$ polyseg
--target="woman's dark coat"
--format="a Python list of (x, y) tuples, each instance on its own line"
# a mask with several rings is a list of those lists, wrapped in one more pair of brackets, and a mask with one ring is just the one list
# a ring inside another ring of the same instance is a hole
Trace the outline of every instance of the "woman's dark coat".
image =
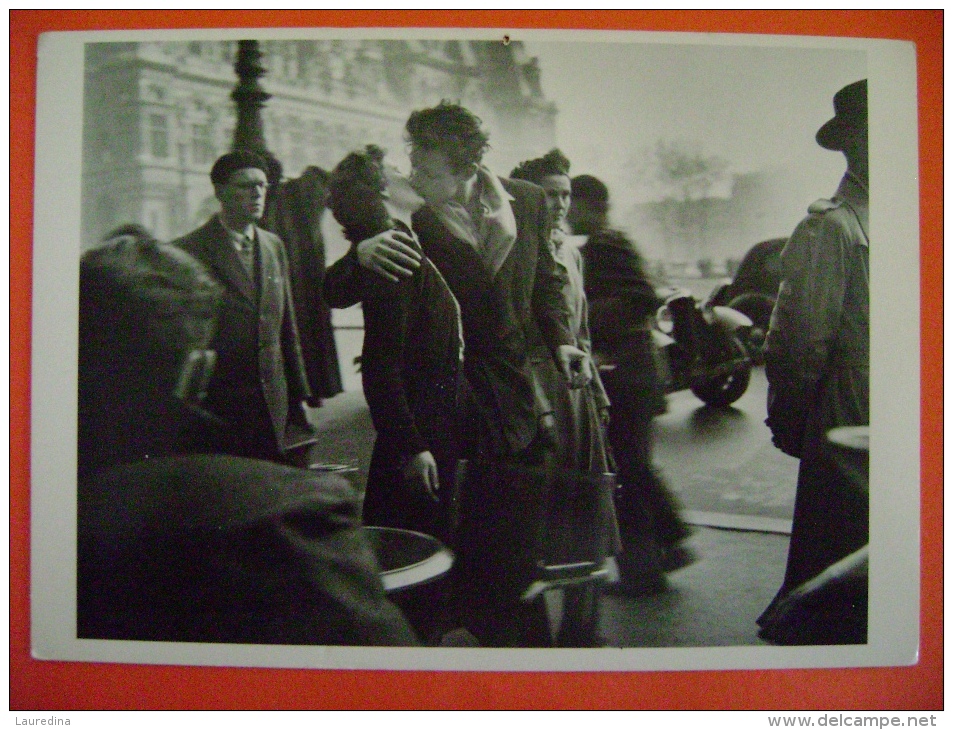
[[(363, 388), (377, 435), (370, 466), (364, 506), (364, 519), (367, 524), (413, 529), (448, 541), (447, 510), (459, 448), (461, 400), (463, 393), (463, 346), (458, 305), (438, 270), (425, 258), (412, 277), (395, 284), (371, 273), (363, 302), (365, 333), (361, 361)], [(420, 485), (406, 483), (401, 471), (414, 455), (430, 450), (437, 463), (442, 502), (434, 502)]]

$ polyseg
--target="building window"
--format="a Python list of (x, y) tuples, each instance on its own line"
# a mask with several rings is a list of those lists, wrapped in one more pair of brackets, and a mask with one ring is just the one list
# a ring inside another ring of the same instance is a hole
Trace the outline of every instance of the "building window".
[(195, 165), (205, 165), (212, 162), (215, 158), (215, 150), (213, 138), (212, 129), (210, 125), (201, 125), (197, 124), (192, 126), (192, 160)]
[(163, 199), (144, 200), (142, 210), (142, 215), (141, 219), (151, 234), (160, 240), (168, 240), (173, 234), (168, 224), (170, 218), (169, 203)]
[(166, 116), (161, 114), (150, 114), (148, 121), (148, 132), (149, 150), (152, 157), (157, 158), (169, 158), (169, 136), (168, 121)]
[(306, 138), (304, 133), (296, 129), (290, 132), (288, 136), (289, 143), (288, 148), (288, 159), (296, 165), (304, 165), (309, 158)]

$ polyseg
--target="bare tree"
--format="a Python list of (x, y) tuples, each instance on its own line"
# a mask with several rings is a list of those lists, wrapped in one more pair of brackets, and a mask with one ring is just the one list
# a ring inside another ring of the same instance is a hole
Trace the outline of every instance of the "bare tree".
[(686, 258), (696, 261), (706, 249), (713, 208), (713, 191), (729, 180), (728, 161), (716, 155), (708, 154), (699, 143), (682, 140), (658, 140), (652, 148), (644, 148), (634, 156), (631, 168), (636, 178), (635, 183), (656, 202), (651, 205), (651, 217), (658, 226), (665, 240), (667, 259)]

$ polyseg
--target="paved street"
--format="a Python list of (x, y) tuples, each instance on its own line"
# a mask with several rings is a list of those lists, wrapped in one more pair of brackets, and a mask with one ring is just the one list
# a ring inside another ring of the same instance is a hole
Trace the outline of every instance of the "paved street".
[[(689, 521), (697, 526), (689, 544), (700, 555), (700, 561), (669, 576), (669, 591), (660, 595), (636, 599), (603, 598), (602, 634), (611, 645), (622, 647), (685, 647), (758, 645), (755, 620), (774, 595), (783, 578), (797, 463), (771, 446), (769, 432), (764, 425), (766, 385), (762, 369), (756, 369), (748, 392), (729, 410), (708, 409), (688, 391), (669, 395), (669, 412), (657, 419), (656, 463), (683, 504)], [(373, 441), (373, 428), (360, 390), (338, 395), (312, 414), (322, 433), (320, 449), (322, 460), (348, 464), (357, 470), (348, 476), (363, 484)]]
[[(747, 393), (729, 409), (708, 408), (688, 390), (668, 395), (668, 412), (655, 420), (656, 444), (655, 459), (670, 487), (690, 512), (755, 518), (734, 523), (739, 526), (786, 530), (792, 515), (798, 461), (782, 453), (771, 444), (771, 433), (765, 425), (767, 386), (763, 368), (754, 368)], [(706, 524), (703, 516), (692, 514)]]
[(773, 597), (783, 578), (795, 489), (797, 461), (774, 448), (764, 422), (767, 385), (762, 367), (754, 370), (747, 393), (729, 409), (710, 409), (688, 391), (668, 395), (668, 412), (656, 420), (655, 461), (673, 492), (681, 500), (686, 519), (697, 527), (688, 544), (701, 556), (698, 562), (669, 576), (669, 591), (660, 595), (636, 599), (603, 598), (602, 633), (612, 645), (626, 647), (687, 647), (760, 645), (755, 620)]
[(756, 619), (773, 598), (783, 579), (788, 540), (784, 534), (697, 527), (688, 544), (701, 556), (698, 562), (668, 576), (668, 590), (662, 594), (634, 599), (606, 596), (602, 598), (600, 633), (609, 645), (620, 647), (718, 647), (767, 645), (757, 635)]

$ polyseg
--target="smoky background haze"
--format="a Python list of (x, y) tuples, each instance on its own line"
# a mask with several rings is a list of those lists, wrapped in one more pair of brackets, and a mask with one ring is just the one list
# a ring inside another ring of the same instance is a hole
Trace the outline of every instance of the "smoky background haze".
[(538, 58), (543, 93), (557, 106), (556, 141), (572, 162), (572, 175), (587, 173), (603, 179), (610, 188), (611, 223), (631, 235), (648, 258), (665, 262), (670, 272), (708, 258), (719, 269), (728, 258), (738, 259), (756, 241), (789, 235), (814, 200), (832, 195), (845, 168), (842, 155), (819, 148), (814, 139), (815, 131), (833, 115), (832, 96), (841, 87), (866, 76), (865, 52), (830, 48), (765, 45), (716, 45), (639, 42), (546, 42), (527, 40), (526, 53)]

